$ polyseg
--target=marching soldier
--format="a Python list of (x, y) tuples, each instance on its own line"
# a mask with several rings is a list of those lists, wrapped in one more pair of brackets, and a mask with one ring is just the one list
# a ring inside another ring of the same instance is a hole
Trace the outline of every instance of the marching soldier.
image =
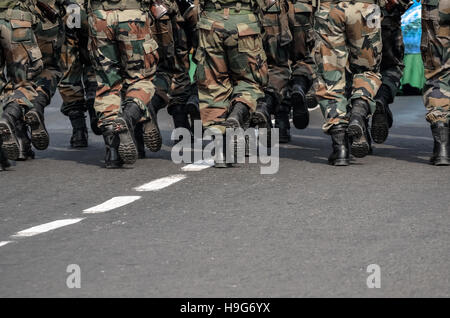
[(430, 160), (431, 164), (438, 166), (446, 166), (450, 165), (449, 125), (450, 117), (450, 43), (449, 39), (450, 29), (450, 0), (423, 0), (422, 5), (422, 33), (421, 50), (425, 68), (425, 74), (426, 80), (423, 97), (425, 106), (427, 110), (426, 120), (430, 123), (434, 141), (434, 146), (433, 155)]
[[(97, 126), (97, 122), (94, 107), (95, 96), (97, 87), (97, 82), (94, 69), (89, 57), (88, 45), (89, 35), (89, 28), (87, 14), (84, 6), (85, 0), (66, 0), (66, 6), (76, 5), (79, 10), (79, 17), (80, 26), (72, 25), (66, 21), (66, 36), (62, 51), (62, 60), (64, 72), (63, 78), (59, 84), (59, 91), (63, 100), (63, 104), (60, 111), (65, 115), (69, 117), (73, 130), (70, 143), (73, 148), (88, 147), (88, 133), (85, 113), (89, 112), (91, 130), (96, 134), (101, 136), (101, 132)], [(65, 20), (70, 19), (72, 14), (78, 11), (66, 13)]]
[[(268, 72), (267, 59), (263, 47), (259, 14), (261, 9), (265, 9), (265, 2), (260, 5), (253, 0), (201, 0), (202, 11), (198, 25), (199, 33), (199, 44), (195, 57), (197, 64), (196, 78), (198, 89), (201, 119), (205, 128), (214, 128), (220, 131), (225, 136), (226, 128), (234, 128), (243, 127), (249, 121), (251, 113), (255, 111), (258, 100), (264, 97), (263, 87), (268, 83)], [(228, 167), (230, 164), (220, 160), (216, 160), (215, 167)]]
[(46, 150), (49, 144), (49, 136), (44, 123), (44, 108), (50, 104), (51, 99), (55, 93), (59, 82), (62, 77), (61, 50), (64, 38), (64, 25), (62, 20), (63, 0), (46, 0), (36, 1), (36, 6), (37, 24), (33, 27), (41, 53), (44, 65), (44, 69), (35, 79), (35, 83), (37, 87), (37, 96), (33, 96), (30, 101), (34, 104), (34, 110), (30, 111), (25, 117), (27, 122), (31, 129), (31, 141), (34, 147), (39, 150)]
[[(184, 11), (180, 11), (178, 3), (174, 0), (167, 0), (157, 5), (153, 5), (152, 9), (154, 12), (155, 20), (151, 27), (152, 33), (158, 44), (159, 61), (153, 83), (155, 85), (156, 91), (152, 99), (151, 103), (156, 113), (161, 109), (167, 106), (168, 113), (172, 116), (175, 128), (182, 127), (192, 131), (190, 116), (194, 120), (199, 119), (198, 108), (198, 103), (195, 105), (189, 104), (190, 97), (197, 94), (195, 87), (191, 82), (189, 74), (190, 64), (189, 54), (192, 47), (192, 41), (189, 40), (188, 34), (189, 30), (183, 17), (183, 13), (191, 7), (189, 1), (178, 1), (179, 3), (183, 5)], [(144, 142), (142, 134), (142, 128), (138, 127), (135, 132), (138, 145), (139, 158), (145, 157), (145, 153)], [(155, 11), (159, 9), (159, 13)], [(159, 150), (159, 148), (153, 150)]]
[[(264, 90), (265, 96), (258, 101), (258, 104), (252, 118), (252, 125), (270, 129), (271, 127), (271, 114), (278, 114), (281, 107), (282, 100), (286, 97), (291, 75), (290, 60), (289, 62), (290, 48), (289, 46), (292, 41), (293, 37), (289, 28), (289, 23), (288, 16), (289, 6), (288, 1), (282, 0), (274, 2), (267, 8), (263, 12), (261, 21), (264, 30), (263, 35), (263, 40), (264, 50), (267, 56), (268, 72), (268, 83)], [(280, 141), (287, 133), (283, 129), (280, 133)], [(276, 128), (278, 128), (278, 120), (276, 120)], [(289, 117), (287, 122), (289, 123)]]
[[(348, 165), (350, 160), (349, 145), (349, 137), (351, 137), (351, 153), (356, 157), (364, 157), (370, 152), (367, 127), (367, 117), (375, 111), (375, 96), (381, 84), (381, 76), (379, 72), (381, 59), (381, 15), (377, 0), (321, 0), (320, 6), (315, 13), (315, 26), (316, 44), (314, 50), (314, 57), (318, 70), (318, 85), (316, 93), (325, 119), (323, 127), (324, 132), (331, 135), (333, 146), (333, 152), (328, 160), (331, 165), (344, 166)], [(346, 68), (351, 72), (346, 80)], [(349, 98), (346, 91), (347, 85), (350, 91)]]
[(41, 130), (42, 125), (42, 119), (34, 101), (38, 94), (38, 77), (43, 68), (42, 54), (32, 26), (36, 21), (34, 3), (27, 0), (18, 1), (6, 0), (0, 0), (0, 39), (1, 47), (0, 66), (3, 71), (6, 66), (6, 74), (2, 71), (1, 81), (2, 105), (3, 111), (0, 121), (0, 135), (1, 139), (0, 164), (2, 170), (9, 166), (7, 158), (11, 160), (25, 160), (31, 150), (27, 133), (27, 124), (31, 126), (33, 137), (32, 142), (38, 146), (45, 146), (45, 142), (48, 138), (45, 129)]
[(383, 143), (387, 139), (389, 131), (393, 123), (393, 117), (389, 105), (393, 102), (398, 90), (403, 73), (404, 65), (403, 61), (404, 55), (404, 46), (401, 25), (401, 17), (412, 4), (412, 0), (398, 0), (396, 3), (382, 8), (382, 12), (383, 18), (381, 24), (382, 43), (383, 43), (380, 71), (382, 78), (382, 84), (375, 98), (376, 104), (376, 108), (372, 118), (371, 135), (375, 143)]
[(90, 49), (97, 79), (97, 89), (94, 107), (98, 116), (98, 125), (101, 130), (105, 141), (106, 153), (105, 162), (106, 168), (120, 168), (124, 164), (133, 164), (137, 160), (138, 154), (134, 137), (134, 129), (139, 122), (143, 122), (144, 140), (147, 147), (152, 151), (156, 147), (161, 147), (161, 136), (156, 121), (156, 116), (152, 108), (148, 106), (155, 92), (155, 88), (152, 81), (155, 74), (159, 56), (157, 51), (158, 46), (150, 31), (151, 19), (148, 12), (151, 0), (90, 0), (88, 9), (90, 34)]

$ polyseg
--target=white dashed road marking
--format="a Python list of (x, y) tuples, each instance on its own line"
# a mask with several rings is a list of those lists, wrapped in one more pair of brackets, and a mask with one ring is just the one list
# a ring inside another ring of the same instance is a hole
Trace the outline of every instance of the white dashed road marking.
[(0, 247), (4, 246), (10, 243), (12, 243), (12, 241), (0, 241)]
[(83, 212), (86, 214), (90, 214), (101, 213), (109, 211), (126, 205), (131, 203), (141, 198), (141, 196), (118, 196), (120, 197), (115, 197), (101, 204), (84, 210)]
[(201, 160), (185, 166), (181, 168), (183, 172), (184, 171), (190, 172), (195, 171), (199, 171), (212, 167), (214, 164), (214, 160), (212, 159), (208, 159), (210, 160)]
[(134, 190), (141, 192), (157, 191), (167, 187), (182, 180), (186, 178), (186, 176), (184, 175), (173, 175), (171, 176), (170, 176), (154, 180), (148, 183), (135, 188)]
[(59, 220), (44, 224), (27, 229), (19, 232), (12, 236), (12, 237), (17, 238), (25, 237), (29, 237), (44, 233), (50, 231), (69, 225), (77, 223), (83, 220), (85, 218), (77, 218), (75, 219), (67, 219)]

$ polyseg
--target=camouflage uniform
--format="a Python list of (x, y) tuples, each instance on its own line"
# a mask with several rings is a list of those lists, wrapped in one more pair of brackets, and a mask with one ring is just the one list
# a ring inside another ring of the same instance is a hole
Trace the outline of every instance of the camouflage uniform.
[(267, 56), (268, 70), (268, 74), (269, 78), (267, 87), (265, 88), (265, 92), (271, 94), (276, 100), (276, 104), (279, 105), (286, 94), (291, 76), (291, 71), (289, 59), (290, 49), (289, 45), (292, 40), (292, 35), (289, 29), (288, 13), (289, 5), (287, 1), (278, 1), (263, 13), (261, 22), (264, 29), (263, 40), (264, 49)]
[(307, 79), (310, 86), (306, 88), (307, 92), (311, 86), (316, 74), (315, 64), (311, 54), (314, 44), (314, 31), (312, 25), (312, 16), (313, 8), (311, 0), (292, 0), (289, 4), (289, 23), (293, 39), (290, 57), (292, 61), (292, 77), (303, 77)]
[[(32, 28), (35, 18), (23, 1), (4, 0), (0, 2), (0, 35), (1, 45), (0, 66), (2, 70), (0, 82), (0, 91), (2, 95), (2, 106), (6, 106), (10, 102), (14, 101), (23, 106), (27, 110), (33, 106), (30, 100), (38, 94), (36, 92), (37, 86), (34, 80), (41, 72), (43, 68), (42, 55)], [(3, 70), (6, 65), (6, 69), (8, 77)], [(7, 11), (10, 7), (13, 11)]]
[[(357, 1), (336, 1), (322, 0), (319, 8), (315, 13), (316, 44), (314, 50), (314, 57), (318, 70), (317, 96), (325, 119), (323, 129), (326, 133), (333, 125), (349, 123), (349, 111), (351, 107), (350, 101), (361, 98), (368, 103), (371, 112), (375, 111), (375, 103), (374, 98), (381, 84), (380, 66), (382, 45), (380, 27), (376, 21), (380, 19), (379, 8), (373, 0)], [(350, 95), (347, 99), (346, 88), (346, 67), (350, 70), (352, 76), (348, 79), (350, 86)]]
[(389, 104), (393, 103), (398, 90), (403, 72), (404, 66), (403, 60), (404, 56), (404, 46), (401, 25), (401, 17), (405, 11), (409, 8), (412, 3), (410, 0), (401, 0), (390, 8), (383, 7), (382, 12), (383, 18), (381, 23), (383, 48), (382, 49), (382, 58), (380, 67), (380, 71), (382, 78), (382, 84), (375, 97), (376, 103), (376, 111), (373, 113), (372, 126), (371, 130), (373, 139), (376, 143), (382, 143), (387, 139), (389, 131), (393, 123), (393, 118), (392, 113), (389, 108)]
[[(55, 24), (47, 19), (37, 6), (36, 11), (38, 17), (37, 22), (34, 28), (39, 47), (41, 51), (44, 64), (44, 69), (36, 79), (36, 81), (38, 96), (31, 101), (40, 112), (50, 103), (51, 99), (55, 93), (59, 82), (63, 76), (61, 61), (61, 51), (64, 39), (64, 25), (62, 19), (59, 19)], [(64, 0), (41, 0), (59, 13), (61, 13)]]
[(139, 123), (143, 123), (143, 137), (145, 145), (152, 151), (158, 151), (161, 147), (162, 141), (156, 118), (150, 103), (155, 92), (153, 81), (159, 57), (157, 50), (159, 46), (150, 33), (151, 18), (149, 11), (152, 0), (90, 0), (88, 9), (89, 31), (89, 46), (97, 80), (97, 88), (94, 106), (98, 120), (98, 126), (101, 130), (105, 141), (106, 153), (105, 161), (106, 167), (112, 169), (119, 168), (124, 164), (132, 164), (138, 159), (138, 151), (134, 134), (135, 129)]
[(253, 11), (259, 6), (252, 1), (219, 0), (215, 1), (205, 0), (202, 4), (203, 10), (198, 24), (199, 32), (199, 44), (195, 57), (197, 64), (196, 77), (199, 95), (201, 119), (205, 127), (215, 125), (224, 132), (224, 125), (229, 109), (238, 103), (254, 111), (256, 107), (258, 99), (264, 97), (263, 87), (268, 83), (268, 72), (267, 59), (263, 48), (260, 23), (258, 15)]
[(165, 104), (169, 103), (169, 114), (171, 111), (170, 107), (178, 105), (185, 105), (192, 93), (192, 89), (189, 74), (190, 65), (189, 52), (191, 47), (184, 26), (184, 20), (180, 13), (177, 5), (174, 0), (167, 0), (166, 2), (169, 12), (161, 18), (155, 21), (151, 28), (154, 36), (158, 44), (158, 51), (160, 58), (157, 69), (155, 78), (153, 82), (156, 88), (156, 94), (164, 100)]
[[(32, 28), (36, 20), (33, 3), (29, 1), (17, 1), (1, 0), (0, 5), (0, 41), (1, 45), (0, 66), (2, 70), (0, 80), (0, 88), (2, 103), (1, 108), (3, 112), (0, 121), (0, 170), (8, 166), (7, 158), (14, 160), (24, 160), (35, 155), (32, 151), (26, 122), (27, 116), (35, 116), (33, 109), (33, 101), (38, 95), (37, 77), (43, 70), (42, 55)], [(42, 143), (33, 135), (33, 142), (46, 147), (46, 142)], [(33, 121), (32, 133), (36, 132), (35, 127)], [(6, 74), (4, 71), (6, 66)], [(44, 147), (38, 149), (46, 149)]]
[(409, 1), (406, 1), (397, 6), (393, 11), (389, 12), (384, 8), (382, 10), (383, 18), (381, 24), (382, 41), (383, 45), (382, 52), (382, 58), (380, 68), (380, 72), (382, 76), (382, 84), (388, 86), (390, 90), (390, 99), (389, 103), (392, 103), (397, 93), (403, 73), (404, 65), (403, 61), (404, 55), (404, 49), (403, 36), (401, 26), (401, 17), (409, 6)]
[(107, 1), (90, 0), (91, 9), (89, 16), (91, 57), (95, 67), (98, 84), (94, 106), (99, 118), (99, 127), (115, 119), (121, 110), (121, 105), (129, 101), (136, 103), (144, 113), (143, 119), (151, 118), (147, 108), (155, 91), (152, 81), (155, 74), (158, 60), (157, 45), (150, 32), (150, 18), (147, 12), (143, 11), (143, 6), (139, 0)]
[(421, 47), (423, 62), (424, 60), (426, 82), (424, 89), (424, 103), (428, 112), (426, 117), (427, 121), (433, 124), (439, 122), (449, 123), (450, 117), (450, 42), (449, 38), (450, 30), (450, 0), (424, 0), (422, 6), (422, 40)]
[(85, 0), (70, 0), (68, 4), (76, 4), (80, 7), (81, 20), (81, 28), (77, 28), (69, 29), (66, 25), (66, 36), (62, 52), (62, 60), (64, 68), (64, 75), (59, 85), (59, 90), (63, 100), (63, 104), (60, 111), (67, 116), (71, 111), (86, 112), (88, 108), (93, 107), (97, 85), (97, 83), (94, 69), (89, 57), (88, 45), (89, 35), (89, 28), (87, 14), (84, 5)]

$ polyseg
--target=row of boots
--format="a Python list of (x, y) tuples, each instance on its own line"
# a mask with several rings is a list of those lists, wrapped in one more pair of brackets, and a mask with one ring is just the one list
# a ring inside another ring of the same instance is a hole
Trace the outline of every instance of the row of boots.
[[(145, 148), (147, 148), (152, 152), (156, 152), (160, 150), (162, 146), (162, 138), (157, 121), (157, 112), (166, 106), (166, 102), (158, 95), (154, 95), (153, 99), (148, 108), (150, 115), (150, 119), (142, 122), (143, 112), (137, 104), (131, 101), (124, 103), (122, 114), (109, 124), (102, 126), (102, 134), (104, 138), (106, 148), (105, 163), (106, 168), (111, 169), (121, 168), (125, 164), (134, 164), (136, 160), (145, 158)], [(193, 95), (188, 101), (186, 105), (174, 105), (170, 107), (169, 112), (173, 117), (175, 128), (185, 128), (189, 130), (193, 139), (193, 121), (201, 119), (198, 109), (198, 97)]]
[[(347, 166), (350, 162), (350, 153), (359, 159), (372, 153), (371, 136), (368, 129), (368, 117), (370, 112), (368, 103), (362, 99), (355, 99), (352, 103), (352, 108), (350, 120), (348, 125), (344, 124), (334, 125), (329, 132), (331, 136), (333, 151), (329, 158), (329, 163), (336, 166)], [(437, 166), (446, 166), (450, 165), (450, 147), (449, 122), (435, 122), (431, 126), (432, 133), (434, 141), (433, 155), (430, 159), (430, 163)], [(383, 122), (379, 121), (372, 122), (372, 135), (377, 138), (378, 143), (384, 142), (387, 137), (389, 126), (392, 126), (392, 115), (383, 117)], [(387, 114), (386, 109), (383, 109), (384, 114)]]
[(35, 155), (31, 145), (40, 150), (44, 150), (48, 148), (49, 144), (49, 136), (44, 123), (43, 109), (36, 108), (32, 108), (28, 110), (24, 107), (14, 102), (6, 105), (0, 119), (0, 137), (1, 141), (0, 160), (1, 171), (10, 166), (8, 160), (19, 161), (24, 161), (28, 159), (33, 159)]

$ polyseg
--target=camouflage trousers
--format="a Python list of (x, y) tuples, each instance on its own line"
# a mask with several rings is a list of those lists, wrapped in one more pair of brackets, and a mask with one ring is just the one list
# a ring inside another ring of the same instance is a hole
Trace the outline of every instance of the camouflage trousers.
[(403, 41), (403, 36), (401, 26), (401, 15), (399, 11), (389, 13), (383, 10), (383, 19), (381, 23), (382, 43), (383, 43), (382, 52), (382, 58), (380, 67), (380, 71), (382, 78), (382, 84), (389, 87), (391, 94), (389, 103), (393, 102), (398, 90), (403, 73), (403, 70), (405, 66), (403, 62), (405, 47)]
[(148, 111), (147, 106), (155, 92), (153, 81), (159, 57), (157, 50), (158, 46), (150, 31), (150, 17), (143, 10), (102, 10), (98, 9), (89, 13), (90, 38), (89, 46), (98, 84), (94, 106), (99, 120), (99, 127), (115, 119), (121, 110), (122, 105), (128, 102), (135, 102), (145, 113), (142, 120), (148, 119), (150, 115)]
[(1, 69), (0, 86), (1, 98), (3, 107), (11, 102), (15, 102), (22, 106), (27, 110), (34, 106), (31, 102), (37, 94), (37, 87), (35, 79), (41, 72), (43, 68), (42, 55), (32, 28), (32, 14), (18, 9), (13, 9), (7, 16), (5, 11), (0, 11), (0, 65)]
[(310, 0), (298, 0), (294, 3), (289, 1), (289, 23), (291, 32), (293, 36), (293, 40), (291, 46), (291, 50), (290, 57), (292, 61), (292, 77), (299, 77), (301, 76), (307, 78), (311, 84), (315, 78), (316, 68), (314, 61), (311, 54), (314, 46), (314, 31), (312, 25), (312, 14), (313, 8)]
[(90, 60), (88, 48), (89, 32), (89, 26), (86, 11), (81, 9), (81, 28), (68, 29), (66, 26), (66, 36), (62, 51), (61, 58), (63, 64), (64, 74), (59, 86), (59, 90), (63, 100), (63, 104), (60, 111), (67, 116), (72, 111), (76, 111), (83, 112), (87, 111), (87, 107), (93, 107), (97, 86), (97, 82), (94, 68)]
[[(268, 72), (268, 83), (264, 91), (268, 93), (277, 100), (278, 106), (286, 95), (286, 94), (291, 76), (291, 70), (289, 57), (290, 51), (290, 44), (292, 40), (292, 35), (289, 29), (287, 14), (288, 8), (286, 2), (282, 2), (282, 6), (277, 3), (268, 11), (264, 13), (261, 21), (264, 29), (263, 40), (264, 50), (267, 56)], [(286, 6), (282, 7), (284, 3)]]
[[(318, 81), (316, 95), (325, 118), (323, 128), (326, 133), (334, 125), (341, 123), (347, 124), (349, 120), (349, 113), (351, 105), (350, 100), (361, 98), (367, 101), (372, 112), (376, 109), (374, 98), (381, 84), (380, 66), (382, 45), (379, 21), (380, 17), (380, 10), (377, 5), (359, 2), (340, 2), (336, 3), (328, 2), (322, 2), (320, 7), (315, 14), (315, 28), (316, 42), (313, 54), (315, 62), (318, 68)], [(349, 96), (346, 92), (347, 81), (350, 81), (349, 85), (351, 89)], [(351, 74), (350, 78), (346, 80), (346, 71), (347, 67)]]
[(183, 27), (184, 20), (178, 12), (172, 16), (164, 16), (160, 19), (155, 21), (151, 28), (153, 36), (158, 44), (158, 52), (160, 57), (155, 77), (153, 81), (156, 88), (156, 94), (162, 98), (168, 104), (169, 112), (171, 107), (177, 105), (185, 105), (192, 93), (192, 87), (189, 72), (190, 67), (189, 52), (191, 47), (188, 40), (187, 35)]
[[(39, 93), (46, 98), (46, 104), (38, 106), (44, 107), (48, 105), (52, 97), (55, 93), (59, 82), (63, 76), (63, 72), (61, 62), (61, 51), (64, 40), (64, 25), (62, 20), (58, 20), (55, 24), (45, 19), (38, 19), (38, 23), (35, 25), (34, 29), (38, 44), (41, 51), (44, 65), (44, 70), (35, 78), (38, 93)], [(34, 104), (38, 102), (33, 100)]]
[(424, 62), (426, 82), (424, 89), (424, 103), (428, 113), (426, 117), (427, 121), (431, 123), (440, 122), (448, 122), (450, 119), (450, 25), (450, 0), (424, 0), (422, 6), (422, 39), (421, 44), (422, 58)]
[(260, 25), (257, 16), (249, 10), (241, 10), (237, 14), (233, 8), (222, 10), (204, 10), (198, 23), (199, 33), (199, 44), (195, 57), (197, 64), (196, 78), (199, 96), (201, 117), (204, 126), (210, 126), (224, 121), (229, 109), (234, 103), (241, 102), (254, 111), (256, 107), (258, 99), (264, 96), (263, 87), (267, 84), (268, 76), (267, 58), (263, 48)]

